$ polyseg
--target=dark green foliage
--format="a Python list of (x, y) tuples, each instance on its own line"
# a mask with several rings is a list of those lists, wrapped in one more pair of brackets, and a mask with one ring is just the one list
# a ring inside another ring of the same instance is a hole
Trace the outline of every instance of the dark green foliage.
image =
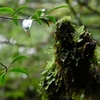
[(49, 62), (49, 63), (46, 68), (42, 74), (41, 86), (41, 90), (42, 100), (85, 100), (95, 100), (93, 99), (98, 100), (100, 99), (99, 95), (100, 93), (99, 91), (100, 89), (100, 77), (99, 66), (97, 58), (97, 55), (95, 54), (96, 50), (96, 41), (92, 40), (92, 39), (89, 32), (85, 31), (84, 30), (83, 26), (79, 29), (82, 29), (79, 31), (84, 33), (77, 33), (80, 32), (76, 30), (74, 25), (72, 24), (71, 19), (70, 17), (64, 17), (63, 19), (59, 20), (56, 24), (56, 30), (54, 35), (55, 39), (54, 47), (55, 49), (55, 54), (53, 60)]

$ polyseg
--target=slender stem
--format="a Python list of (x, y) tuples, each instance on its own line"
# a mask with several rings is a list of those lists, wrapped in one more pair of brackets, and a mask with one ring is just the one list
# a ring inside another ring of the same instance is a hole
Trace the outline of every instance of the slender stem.
[[(23, 21), (25, 19), (21, 18), (15, 18), (3, 16), (0, 16), (0, 18), (4, 19), (13, 20), (18, 20)], [(35, 21), (39, 20), (41, 18), (36, 18), (38, 19), (32, 19)]]
[(15, 18), (3, 16), (0, 16), (0, 18), (11, 20), (25, 20), (20, 18)]
[(6, 67), (8, 66), (6, 66), (0, 62), (0, 65), (4, 67), (7, 73), (8, 68)]
[(83, 23), (80, 17), (77, 16), (77, 13), (70, 3), (69, 1), (71, 0), (66, 0), (67, 3), (70, 9), (77, 20), (78, 21), (79, 25), (83, 25)]
[(96, 14), (100, 16), (100, 14), (99, 10), (94, 9), (87, 4), (89, 3), (82, 2), (79, 0), (78, 1), (79, 4), (84, 6), (89, 10), (95, 14)]

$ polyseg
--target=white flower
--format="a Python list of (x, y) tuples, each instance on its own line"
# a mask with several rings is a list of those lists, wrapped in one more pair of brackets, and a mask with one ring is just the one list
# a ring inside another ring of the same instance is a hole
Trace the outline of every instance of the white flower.
[(42, 12), (41, 17), (44, 17), (45, 15), (45, 13), (46, 9), (42, 9), (41, 12)]
[(45, 12), (47, 10), (44, 8), (40, 11)]
[(22, 22), (22, 26), (25, 32), (30, 36), (30, 29), (32, 25), (33, 20), (29, 18), (30, 19), (24, 19)]

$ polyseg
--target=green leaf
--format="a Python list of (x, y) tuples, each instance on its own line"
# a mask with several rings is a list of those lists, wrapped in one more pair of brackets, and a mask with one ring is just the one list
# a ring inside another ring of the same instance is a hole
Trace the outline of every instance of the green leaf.
[(13, 16), (13, 18), (17, 18), (12, 21), (17, 25), (18, 25), (18, 19), (17, 21), (18, 16)]
[(1, 7), (0, 9), (0, 13), (13, 13), (14, 11), (12, 8), (8, 7)]
[(60, 8), (68, 8), (68, 6), (59, 6), (57, 7), (56, 7), (48, 11), (46, 14), (48, 14), (53, 11)]
[(28, 73), (25, 69), (18, 67), (14, 68), (13, 68), (8, 71), (11, 72), (17, 72), (26, 74), (28, 77)]
[(9, 66), (10, 66), (15, 62), (20, 59), (25, 58), (29, 59), (25, 56), (23, 55), (19, 55), (21, 56), (18, 56), (15, 58), (13, 60)]
[(35, 21), (37, 21), (41, 26), (42, 22), (41, 19), (37, 17), (39, 16), (37, 15), (33, 15), (31, 18)]
[(5, 85), (5, 75), (7, 74), (2, 73), (0, 76), (0, 85), (3, 86)]
[(37, 15), (34, 15), (30, 18), (35, 19), (39, 18), (38, 17)]
[(55, 17), (51, 16), (45, 16), (55, 24), (56, 22)]
[(38, 17), (40, 17), (42, 13), (41, 9), (40, 11), (39, 9), (36, 13)]
[(41, 26), (42, 22), (39, 18), (38, 20), (36, 20)]
[(40, 20), (47, 24), (49, 26), (50, 26), (48, 20), (44, 18), (40, 18)]
[(18, 8), (14, 11), (13, 16), (15, 16), (15, 14), (16, 14), (21, 10), (28, 7), (24, 6), (22, 6)]
[(84, 25), (83, 25), (76, 31), (80, 34), (83, 34), (81, 33), (85, 32), (84, 27)]

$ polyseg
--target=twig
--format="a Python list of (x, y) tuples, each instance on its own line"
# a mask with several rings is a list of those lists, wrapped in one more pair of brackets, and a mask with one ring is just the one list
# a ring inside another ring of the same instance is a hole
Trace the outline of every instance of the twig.
[[(21, 18), (16, 18), (3, 16), (0, 16), (0, 18), (10, 20), (16, 20), (23, 21), (25, 19)], [(31, 20), (36, 21), (40, 19), (41, 18), (36, 18), (38, 19), (33, 19)]]
[(99, 15), (100, 17), (100, 12), (95, 9), (94, 9), (91, 7), (86, 3), (82, 2), (79, 0), (78, 1), (79, 4), (84, 6), (89, 10), (95, 14)]
[(79, 24), (79, 25), (83, 25), (83, 24), (81, 20), (77, 15), (76, 11), (74, 9), (71, 5), (69, 1), (70, 0), (66, 0), (67, 4), (69, 5), (70, 9), (74, 15), (77, 20)]
[(6, 66), (0, 62), (0, 65), (4, 67), (7, 73), (8, 68), (6, 67), (8, 66)]
[(15, 18), (3, 16), (0, 16), (0, 18), (4, 19), (13, 20), (21, 20), (21, 21), (25, 19), (17, 18)]
[[(36, 44), (34, 44), (34, 46), (38, 51), (40, 48), (44, 48), (42, 47), (44, 46), (51, 40), (53, 36), (53, 32), (51, 32), (51, 33), (48, 37), (48, 38), (43, 41), (40, 42)], [(0, 45), (1, 44), (14, 45), (20, 47), (29, 47), (27, 48), (33, 47), (33, 44), (28, 45), (17, 43), (14, 44), (12, 43), (8, 40), (6, 41), (0, 41)]]
[(9, 44), (7, 45), (11, 44), (9, 45), (15, 45), (19, 47), (23, 46), (21, 47), (27, 47), (27, 45), (16, 43), (15, 44), (11, 43), (9, 42), (11, 41), (0, 41), (0, 44)]

